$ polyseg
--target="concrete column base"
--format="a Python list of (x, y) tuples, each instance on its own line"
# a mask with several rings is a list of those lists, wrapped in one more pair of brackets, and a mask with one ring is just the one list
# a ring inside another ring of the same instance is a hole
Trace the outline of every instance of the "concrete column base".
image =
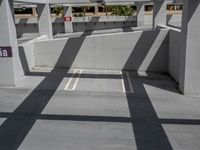
[[(64, 25), (65, 33), (72, 33), (73, 31), (73, 27), (72, 20), (70, 21), (64, 21)], [(72, 19), (72, 8), (69, 6), (64, 6), (64, 16), (71, 17)]]
[(4, 0), (0, 0), (0, 73), (0, 86), (15, 86), (22, 78), (24, 76), (23, 71), (19, 57), (18, 45), (17, 41), (16, 30), (14, 21), (13, 6), (13, 1), (11, 0)]
[(39, 4), (37, 7), (38, 17), (38, 21), (39, 33), (42, 35), (47, 35), (49, 39), (52, 39), (53, 37), (52, 22), (51, 17), (51, 13), (49, 4), (48, 3), (46, 4)]

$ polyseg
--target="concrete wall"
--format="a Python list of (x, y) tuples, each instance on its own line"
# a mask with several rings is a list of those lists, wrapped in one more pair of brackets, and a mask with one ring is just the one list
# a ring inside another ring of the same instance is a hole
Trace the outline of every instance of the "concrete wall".
[[(73, 20), (73, 26), (74, 32), (79, 32), (87, 30), (93, 30), (108, 29), (113, 28), (132, 27), (136, 27), (137, 24), (135, 16), (131, 17), (127, 17), (123, 16), (122, 17), (110, 16), (103, 16), (101, 17), (74, 17)], [(16, 24), (17, 36), (20, 37), (25, 33), (38, 33), (39, 31), (38, 26), (37, 22), (38, 24), (37, 18), (30, 18), (26, 19), (16, 19)], [(52, 18), (53, 28), (53, 32), (54, 34), (59, 33), (64, 33), (64, 23), (62, 18)]]
[(56, 67), (86, 68), (93, 69), (101, 69), (132, 70), (149, 71), (168, 72), (168, 29), (163, 29), (159, 30), (139, 31), (132, 32), (98, 35), (93, 35), (84, 37), (79, 37), (59, 39), (44, 41), (34, 42), (35, 52), (34, 50), (35, 62), (35, 66), (40, 67), (52, 67), (56, 65)]
[(19, 58), (17, 42), (16, 35), (16, 31), (14, 23), (14, 18), (12, 13), (13, 11), (13, 5), (12, 1), (2, 0), (0, 0), (0, 46), (3, 47), (9, 47), (10, 49), (10, 53), (12, 53), (13, 54), (8, 57), (0, 57), (0, 86), (15, 86), (22, 78), (22, 74), (21, 76), (20, 72), (22, 69), (21, 64)]
[[(101, 17), (84, 17), (86, 18), (80, 17), (74, 17), (73, 20), (73, 26), (74, 32), (78, 32), (88, 30), (93, 30), (108, 29), (115, 28), (132, 27), (136, 27), (137, 23), (136, 16), (129, 17), (121, 16), (123, 17), (111, 16), (103, 16)], [(16, 23), (17, 33), (18, 37), (20, 37), (25, 33), (38, 33), (39, 31), (36, 18), (31, 18), (27, 19), (16, 19)], [(61, 18), (52, 18), (53, 28), (53, 32), (54, 34), (59, 33), (64, 33), (64, 26), (63, 19)], [(176, 26), (180, 26), (181, 22), (181, 15), (179, 14), (177, 15), (168, 15), (167, 20), (168, 24)], [(145, 25), (151, 25), (152, 23), (152, 15), (145, 15), (144, 22)]]
[(45, 35), (41, 36), (25, 43), (19, 45), (19, 55), (23, 69), (23, 72), (20, 74), (26, 74), (35, 66), (34, 51), (34, 42), (39, 41), (46, 40), (49, 38)]
[[(167, 15), (167, 24), (170, 25), (175, 26), (179, 26), (177, 27), (181, 26), (182, 18), (182, 14), (175, 14), (171, 15)], [(153, 16), (151, 15), (145, 15), (144, 20), (145, 25), (151, 25), (153, 21), (152, 20)]]
[(179, 82), (179, 78), (180, 66), (180, 60), (181, 44), (181, 31), (179, 30), (170, 30), (169, 35), (169, 72), (172, 77), (178, 82)]
[(130, 21), (128, 22), (101, 22), (95, 23), (89, 22), (85, 23), (83, 22), (73, 23), (73, 28), (74, 32), (78, 32), (90, 30), (100, 30), (107, 29), (120, 28), (131, 27), (135, 27), (137, 26), (137, 22), (135, 21)]
[(173, 15), (168, 15), (167, 18), (167, 24), (173, 26), (177, 27), (181, 27), (182, 19), (182, 14), (175, 14)]

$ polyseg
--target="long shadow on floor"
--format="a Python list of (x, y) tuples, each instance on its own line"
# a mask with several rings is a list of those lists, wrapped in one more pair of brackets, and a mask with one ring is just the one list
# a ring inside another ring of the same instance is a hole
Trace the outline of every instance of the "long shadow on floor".
[[(61, 82), (68, 72), (68, 70), (63, 71), (58, 73), (56, 68), (62, 63), (63, 64), (68, 63), (69, 65), (69, 61), (65, 59), (67, 54), (70, 53), (71, 55), (71, 66), (76, 56), (86, 37), (83, 35), (80, 39), (79, 37), (79, 41), (77, 44), (76, 42), (78, 38), (69, 38), (56, 64), (54, 69), (49, 73), (47, 74), (45, 78), (31, 93), (20, 105), (5, 122), (1, 125), (0, 130), (0, 149), (5, 150), (17, 150), (20, 145), (36, 121), (37, 120), (36, 116), (41, 114), (43, 110), (50, 100), (52, 96), (53, 96)], [(27, 66), (24, 66), (26, 71), (28, 70)], [(77, 45), (73, 46), (73, 49), (70, 47), (76, 43), (76, 44)], [(24, 115), (19, 115), (22, 114)]]
[[(150, 98), (144, 86), (145, 81), (139, 82), (136, 88), (133, 89), (135, 93), (127, 93), (126, 96), (130, 113), (130, 117), (94, 116), (87, 116), (65, 115), (43, 115), (41, 114), (44, 109), (56, 91), (65, 76), (66, 77), (68, 74), (68, 69), (57, 73), (57, 67), (62, 63), (66, 63), (66, 56), (70, 50), (71, 58), (71, 65), (85, 39), (84, 35), (72, 50), (70, 46), (77, 42), (77, 38), (70, 38), (67, 42), (54, 69), (50, 73), (46, 74), (45, 78), (32, 92), (14, 112), (10, 113), (0, 113), (0, 117), (5, 117), (9, 118), (0, 126), (0, 149), (5, 150), (14, 150), (18, 149), (20, 145), (38, 119), (55, 120), (66, 120), (89, 121), (118, 122), (131, 122), (133, 127), (137, 148), (139, 150), (156, 150), (154, 149), (171, 150), (172, 148), (170, 142), (162, 126), (162, 122), (167, 123), (186, 123), (190, 124), (194, 123), (199, 124), (199, 120), (173, 120), (159, 119), (154, 108)], [(125, 84), (126, 91), (130, 90), (128, 81), (126, 79)], [(138, 67), (141, 65), (144, 58), (139, 61)], [(134, 74), (133, 78), (141, 76), (137, 74)], [(127, 64), (134, 63), (130, 59)], [(131, 80), (131, 84), (134, 85), (133, 80)], [(140, 47), (141, 43), (136, 47)], [(150, 43), (149, 47), (153, 46)], [(27, 66), (23, 66), (27, 69), (28, 70)], [(152, 84), (152, 86), (158, 86), (153, 84)], [(154, 40), (152, 40), (153, 45)], [(141, 42), (144, 40), (143, 38)], [(132, 59), (133, 57), (129, 58)], [(166, 88), (162, 87), (164, 89)]]
[[(144, 86), (145, 82), (138, 82), (136, 88), (133, 88), (135, 94), (131, 94), (127, 93), (127, 98), (130, 114), (132, 121), (133, 130), (135, 137), (137, 148), (139, 150), (168, 150), (172, 150), (172, 147), (168, 138), (157, 115), (150, 98), (149, 97), (146, 91)], [(139, 78), (140, 76), (135, 73), (134, 77)], [(133, 80), (130, 81), (133, 82)]]
[[(141, 82), (137, 82), (137, 86), (133, 86), (133, 90), (135, 94), (131, 94), (127, 93), (126, 95), (130, 114), (132, 120), (132, 124), (133, 130), (135, 136), (136, 144), (138, 150), (172, 150), (172, 147), (168, 138), (160, 122), (156, 112), (154, 108), (150, 98), (144, 86), (146, 80), (142, 79)], [(150, 38), (148, 32), (143, 32), (138, 41), (136, 45), (132, 51), (132, 53), (124, 66), (124, 70), (128, 70), (129, 66), (136, 65), (137, 70), (146, 68), (146, 71), (154, 69), (154, 64), (158, 62), (156, 58), (160, 56), (160, 52), (167, 49), (165, 42), (166, 43), (167, 34), (165, 34), (165, 37), (158, 35), (163, 31), (156, 29)], [(135, 85), (133, 83), (134, 78), (140, 78), (140, 75), (137, 73), (133, 73), (135, 74), (130, 75), (131, 81), (131, 85)], [(151, 49), (156, 53), (150, 57), (148, 56)], [(141, 50), (143, 50), (142, 56), (138, 56), (135, 54), (140, 54)], [(144, 41), (149, 41), (145, 46)], [(144, 61), (146, 66), (142, 68)], [(144, 60), (148, 58), (148, 63)], [(129, 86), (125, 86), (127, 91), (130, 90), (126, 88)], [(128, 85), (128, 82), (125, 82), (125, 85)], [(158, 38), (161, 41), (157, 42)]]
[[(23, 140), (31, 129), (34, 124), (38, 119), (45, 120), (57, 120), (91, 122), (105, 122), (128, 123), (132, 123), (136, 142), (137, 146), (137, 149), (142, 150), (146, 149), (150, 150), (161, 149), (172, 149), (172, 148), (163, 128), (162, 129), (162, 124), (172, 124), (195, 125), (200, 125), (200, 120), (190, 119), (160, 119), (157, 115), (152, 103), (145, 89), (144, 84), (146, 84), (163, 89), (168, 88), (160, 85), (156, 82), (148, 82), (154, 79), (149, 76), (145, 77), (141, 77), (136, 73), (130, 73), (131, 78), (131, 83), (134, 88), (134, 93), (126, 93), (130, 112), (130, 117), (103, 116), (92, 116), (70, 115), (43, 114), (41, 114), (42, 111), (55, 92), (57, 87), (61, 81), (63, 76), (65, 76), (65, 71), (59, 73), (64, 74), (59, 77), (56, 71), (52, 72), (25, 100), (13, 113), (0, 113), (0, 118), (8, 118), (2, 125), (0, 128), (0, 139), (1, 137), (0, 145), (1, 149), (5, 149), (13, 150), (18, 148)], [(123, 78), (128, 91), (130, 87), (127, 78)], [(45, 88), (48, 86), (53, 90), (41, 90), (41, 88)], [(142, 78), (143, 79), (136, 83), (135, 82)], [(52, 84), (49, 84), (51, 80)]]

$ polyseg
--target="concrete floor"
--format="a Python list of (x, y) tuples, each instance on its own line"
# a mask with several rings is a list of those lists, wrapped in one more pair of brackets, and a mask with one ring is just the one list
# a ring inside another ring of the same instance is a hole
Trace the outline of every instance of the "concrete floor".
[(0, 149), (3, 150), (66, 150), (137, 150), (199, 150), (200, 144), (200, 98), (188, 97), (181, 95), (177, 89), (177, 84), (168, 76), (164, 74), (127, 72), (114, 71), (84, 70), (69, 70), (57, 69), (49, 70), (37, 69), (30, 73), (14, 88), (0, 88)]
[(17, 38), (17, 41), (19, 45), (23, 43), (27, 42), (36, 38), (40, 36), (40, 34), (38, 33), (26, 33), (24, 34), (20, 37)]

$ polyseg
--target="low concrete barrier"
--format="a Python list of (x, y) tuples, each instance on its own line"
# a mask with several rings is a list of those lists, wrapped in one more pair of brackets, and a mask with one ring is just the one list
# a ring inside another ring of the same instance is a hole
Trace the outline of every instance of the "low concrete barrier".
[[(73, 27), (74, 32), (80, 32), (88, 30), (97, 30), (106, 29), (117, 28), (132, 27), (136, 27), (137, 25), (137, 21), (136, 16), (127, 17), (123, 16), (103, 16), (101, 17), (73, 17), (72, 21)], [(16, 25), (17, 33), (18, 37), (20, 37), (25, 33), (38, 33), (39, 31), (37, 18), (31, 18), (27, 19), (16, 19)], [(55, 34), (59, 33), (63, 33), (65, 32), (63, 18), (52, 18), (53, 28), (53, 33)], [(168, 15), (167, 20), (168, 25), (180, 26), (181, 22), (181, 14), (178, 14), (174, 15)], [(152, 15), (145, 15), (144, 21), (144, 25), (152, 25)]]
[(141, 31), (118, 33), (108, 34), (96, 35), (68, 38), (50, 40), (46, 41), (42, 41), (34, 42), (34, 47), (35, 67), (63, 67), (72, 68), (95, 69), (134, 70), (143, 71), (147, 71), (168, 72), (168, 29), (161, 29), (159, 30), (155, 30)]
[(23, 43), (18, 46), (19, 50), (19, 55), (23, 69), (24, 72), (20, 74), (26, 74), (35, 66), (34, 51), (34, 42), (39, 41), (46, 40), (49, 38), (45, 35), (44, 35), (42, 36), (41, 36), (27, 42)]
[(180, 63), (180, 59), (181, 47), (182, 43), (181, 42), (181, 30), (177, 30), (176, 28), (176, 30), (170, 29), (169, 36), (169, 72), (172, 77), (178, 82), (179, 82)]

